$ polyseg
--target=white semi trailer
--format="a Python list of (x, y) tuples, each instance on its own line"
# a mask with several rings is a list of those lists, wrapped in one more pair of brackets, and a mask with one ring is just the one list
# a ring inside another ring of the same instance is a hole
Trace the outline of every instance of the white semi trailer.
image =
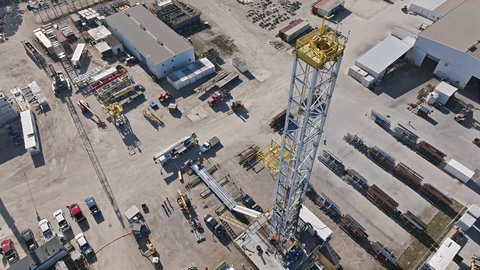
[(152, 157), (155, 162), (159, 161), (162, 165), (167, 165), (168, 161), (173, 159), (185, 152), (192, 147), (197, 144), (197, 140), (196, 139), (197, 137), (195, 133), (194, 133), (190, 136), (185, 137), (173, 144), (171, 146), (157, 154)]

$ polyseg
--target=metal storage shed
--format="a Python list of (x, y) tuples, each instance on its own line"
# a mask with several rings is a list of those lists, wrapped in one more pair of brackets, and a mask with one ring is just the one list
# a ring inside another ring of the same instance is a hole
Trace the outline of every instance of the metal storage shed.
[(387, 68), (406, 53), (412, 48), (415, 41), (414, 39), (408, 36), (402, 40), (399, 39), (393, 36), (389, 36), (360, 57), (355, 63), (356, 66), (368, 72), (372, 76), (376, 79), (377, 83), (380, 82), (385, 73)]
[(329, 16), (333, 14), (345, 5), (345, 0), (322, 0), (312, 6), (312, 12), (319, 15), (320, 16)]
[(124, 49), (122, 44), (121, 43), (115, 36), (111, 35), (105, 39), (105, 40), (111, 48), (113, 53), (116, 55), (121, 53), (124, 52)]
[(279, 31), (279, 35), (284, 41), (289, 42), (295, 38), (302, 33), (306, 31), (310, 28), (310, 24), (307, 22), (300, 19), (297, 20), (290, 23), (290, 24), (283, 28)]
[(448, 0), (415, 0), (410, 6), (410, 11), (414, 12), (422, 16), (432, 20), (436, 21), (441, 15), (436, 12), (435, 13), (435, 9), (447, 1)]
[(435, 87), (434, 92), (438, 94), (439, 94), (439, 96), (437, 100), (437, 102), (443, 105), (445, 105), (448, 101), (450, 97), (454, 95), (454, 94), (458, 89), (455, 87), (445, 82), (441, 82)]
[(451, 174), (460, 181), (464, 183), (468, 182), (474, 174), (475, 173), (457, 161), (453, 159), (452, 159), (445, 165), (444, 169)]
[(427, 264), (429, 265), (431, 270), (445, 270), (449, 264), (453, 259), (460, 249), (460, 245), (455, 242), (451, 239), (447, 237), (435, 254), (431, 257)]
[(96, 28), (91, 29), (87, 31), (88, 33), (92, 38), (96, 42), (105, 40), (108, 36), (112, 35), (112, 33), (103, 25)]
[(111, 47), (105, 42), (103, 41), (101, 42), (100, 42), (96, 44), (95, 43), (95, 48), (102, 54), (107, 53), (105, 52), (111, 51)]
[(302, 205), (299, 215), (300, 219), (302, 219), (305, 223), (309, 223), (312, 227), (314, 231), (323, 241), (328, 241), (333, 233), (333, 231), (328, 227), (313, 213), (304, 205)]

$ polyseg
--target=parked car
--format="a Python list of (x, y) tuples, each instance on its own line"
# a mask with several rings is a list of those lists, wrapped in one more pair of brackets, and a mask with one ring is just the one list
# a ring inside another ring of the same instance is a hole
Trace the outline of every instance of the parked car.
[(66, 219), (64, 213), (61, 209), (59, 209), (53, 213), (54, 217), (56, 220), (59, 226), (61, 232), (65, 232), (72, 228)]
[(84, 255), (84, 256), (88, 258), (89, 257), (92, 255), (93, 255), (93, 249), (92, 249), (83, 233), (80, 233), (75, 236), (75, 239), (81, 251)]
[(21, 236), (23, 240), (25, 245), (28, 249), (30, 251), (31, 251), (35, 250), (38, 246), (38, 244), (35, 239), (34, 236), (33, 232), (29, 229), (25, 229), (27, 230), (22, 231)]
[(204, 216), (204, 222), (206, 223), (207, 227), (219, 236), (223, 236), (222, 237), (225, 235), (225, 231), (221, 224), (216, 221), (214, 217), (213, 217), (209, 214), (208, 214)]
[(47, 219), (43, 219), (39, 221), (39, 226), (42, 232), (44, 240), (46, 242), (52, 239), (56, 236), (55, 232), (53, 231), (50, 223)]
[(98, 207), (95, 200), (94, 200), (93, 196), (90, 196), (85, 199), (85, 203), (86, 203), (92, 215), (96, 215), (100, 213), (101, 212)]
[(66, 207), (69, 209), (69, 210), (71, 217), (74, 218), (77, 223), (78, 223), (86, 219), (82, 211), (77, 203), (74, 203)]
[(8, 261), (8, 262), (10, 265), (19, 260), (18, 254), (11, 239), (5, 239), (7, 240), (3, 240), (0, 244), (0, 248), (2, 252), (1, 252)]
[(263, 209), (258, 205), (256, 203), (248, 194), (246, 194), (242, 196), (241, 200), (242, 202), (247, 208), (252, 209), (261, 213), (263, 213)]

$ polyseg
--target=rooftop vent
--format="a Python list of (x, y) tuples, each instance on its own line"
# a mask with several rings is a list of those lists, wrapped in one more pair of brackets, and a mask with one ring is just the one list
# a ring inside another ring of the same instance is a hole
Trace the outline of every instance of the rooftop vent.
[(125, 13), (129, 18), (130, 16), (130, 15), (126, 10)]
[(140, 28), (144, 30), (146, 30), (146, 28), (141, 24), (140, 23)]
[(157, 39), (157, 42), (161, 45), (163, 46), (164, 45), (162, 41), (159, 39)]

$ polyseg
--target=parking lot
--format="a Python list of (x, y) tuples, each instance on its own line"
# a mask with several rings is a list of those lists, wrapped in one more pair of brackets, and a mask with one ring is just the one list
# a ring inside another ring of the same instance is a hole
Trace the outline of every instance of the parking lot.
[[(220, 241), (205, 227), (205, 242), (197, 243), (175, 201), (177, 190), (186, 191), (185, 184), (194, 177), (184, 174), (184, 184), (177, 180), (177, 168), (185, 166), (189, 159), (199, 158), (198, 149), (194, 149), (163, 169), (151, 157), (181, 138), (196, 132), (200, 144), (216, 135), (221, 141), (203, 160), (205, 166), (218, 165), (220, 169), (212, 175), (218, 180), (228, 175), (229, 179), (224, 188), (233, 195), (240, 190), (251, 195), (265, 210), (272, 206), (274, 182), (267, 169), (247, 170), (238, 164), (237, 154), (253, 144), (263, 147), (279, 135), (273, 133), (268, 124), (275, 113), (285, 108), (293, 58), (289, 47), (279, 50), (270, 45), (279, 29), (268, 31), (248, 21), (245, 15), (249, 8), (235, 1), (215, 0), (185, 1), (203, 12), (202, 19), (213, 27), (190, 36), (193, 44), (200, 54), (215, 45), (211, 40), (221, 35), (231, 38), (236, 46), (234, 54), (219, 50), (223, 61), (219, 68), (233, 70), (231, 59), (238, 55), (247, 62), (251, 73), (228, 86), (234, 98), (212, 108), (193, 90), (208, 78), (177, 91), (164, 79), (157, 83), (138, 65), (126, 68), (137, 82), (146, 87), (145, 98), (125, 106), (125, 113), (134, 131), (123, 139), (93, 96), (84, 98), (79, 94), (71, 96), (74, 102), (84, 99), (107, 125), (107, 129), (99, 129), (90, 115), (84, 115), (76, 108), (103, 170), (114, 198), (108, 196), (98, 178), (65, 103), (53, 96), (49, 79), (26, 54), (19, 40), (33, 37), (32, 30), (40, 26), (26, 10), (21, 25), (6, 43), (0, 44), (1, 70), (0, 86), (8, 95), (10, 89), (36, 80), (50, 104), (51, 110), (37, 116), (42, 150), (42, 154), (33, 158), (22, 147), (11, 144), (5, 130), (0, 129), (0, 194), (0, 239), (10, 238), (18, 243), (20, 231), (29, 228), (33, 230), (40, 245), (41, 237), (37, 219), (48, 217), (55, 231), (59, 232), (52, 213), (59, 208), (67, 212), (66, 205), (77, 201), (87, 216), (87, 222), (79, 226), (67, 216), (73, 230), (64, 236), (70, 239), (83, 231), (95, 250), (103, 248), (96, 254), (95, 269), (149, 269), (152, 263), (141, 255), (132, 236), (122, 237), (104, 247), (109, 242), (125, 234), (128, 228), (121, 214), (133, 205), (147, 204), (150, 212), (144, 216), (152, 231), (151, 240), (159, 252), (162, 269), (180, 269), (193, 262), (201, 268), (212, 268), (225, 261), (236, 266), (249, 263), (236, 248), (227, 241)], [(427, 65), (422, 67), (405, 66), (386, 76), (383, 83), (372, 92), (347, 75), (347, 71), (357, 58), (389, 34), (395, 25), (417, 34), (419, 25), (428, 21), (424, 18), (405, 14), (399, 9), (411, 1), (390, 2), (375, 0), (364, 2), (346, 0), (347, 12), (338, 29), (345, 34), (350, 33), (331, 107), (324, 137), (326, 141), (319, 150), (329, 150), (341, 159), (346, 166), (359, 172), (372, 184), (376, 184), (398, 202), (400, 211), (412, 211), (426, 223), (439, 211), (415, 192), (362, 155), (342, 139), (346, 133), (359, 134), (368, 143), (379, 147), (424, 176), (425, 180), (464, 205), (480, 202), (478, 185), (460, 183), (400, 143), (367, 116), (372, 109), (389, 116), (393, 125), (410, 123), (418, 135), (447, 154), (447, 161), (452, 157), (473, 170), (477, 169), (480, 159), (479, 150), (470, 142), (479, 132), (475, 126), (461, 126), (453, 120), (454, 112), (447, 108), (431, 115), (435, 125), (407, 111), (408, 103), (414, 102), (418, 91), (427, 84), (438, 84)], [(338, 205), (344, 214), (350, 214), (367, 230), (370, 240), (378, 241), (392, 249), (398, 258), (414, 239), (411, 235), (323, 165), (317, 160), (311, 181), (315, 189), (324, 193)], [(330, 243), (342, 259), (343, 269), (381, 269), (379, 264), (322, 213), (314, 211), (335, 233)], [(180, 111), (171, 115), (163, 105), (156, 112), (166, 126), (157, 130), (143, 117), (142, 110), (164, 90), (172, 92)], [(199, 194), (207, 187), (202, 183), (187, 193), (196, 207), (195, 211), (202, 223), (204, 214), (212, 214), (222, 203), (212, 194), (202, 201)], [(103, 218), (95, 219), (89, 215), (84, 200), (89, 195), (94, 196), (103, 214)], [(310, 1), (304, 1), (297, 17), (306, 19), (314, 26), (321, 26), (322, 20), (309, 12)], [(246, 108), (231, 115), (225, 114), (231, 101), (240, 99)], [(161, 206), (168, 196), (174, 209), (168, 215)], [(467, 102), (470, 95), (461, 91), (456, 96)], [(26, 251), (18, 245), (20, 256), (24, 256)], [(91, 61), (88, 69), (94, 68), (98, 63)], [(135, 146), (133, 156), (128, 146)], [(478, 99), (470, 101), (478, 107)], [(308, 201), (309, 208), (316, 208)]]

